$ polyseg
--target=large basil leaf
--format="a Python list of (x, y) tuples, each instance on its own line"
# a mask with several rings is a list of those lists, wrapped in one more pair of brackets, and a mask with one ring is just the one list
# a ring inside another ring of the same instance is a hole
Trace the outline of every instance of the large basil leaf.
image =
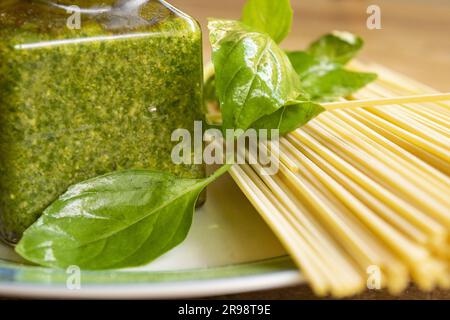
[(238, 21), (222, 20), (210, 20), (209, 24), (210, 36), (213, 52), (213, 60), (215, 71), (216, 90), (222, 112), (223, 124), (223, 129), (247, 129), (257, 120), (276, 111), (297, 97), (300, 93), (300, 80), (287, 56), (268, 35), (258, 32)]
[(21, 240), (16, 247), (16, 251), (25, 259), (44, 266), (64, 268), (71, 265), (76, 265), (84, 269), (105, 269), (138, 266), (149, 262), (166, 252), (184, 240), (190, 228), (195, 204), (200, 193), (209, 183), (228, 170), (229, 166), (223, 166), (211, 177), (204, 179), (183, 179), (167, 173), (142, 170), (134, 170), (111, 173), (73, 186), (47, 209), (35, 224), (26, 230)]
[(280, 43), (289, 33), (291, 29), (293, 17), (293, 12), (290, 4), (290, 0), (249, 0), (245, 6), (243, 11), (242, 22), (260, 32), (263, 32), (269, 34), (275, 42)]

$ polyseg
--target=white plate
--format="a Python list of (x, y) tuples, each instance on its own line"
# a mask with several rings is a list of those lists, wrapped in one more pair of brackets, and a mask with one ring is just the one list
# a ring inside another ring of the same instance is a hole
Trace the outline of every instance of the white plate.
[(19, 259), (11, 248), (0, 244), (0, 295), (13, 296), (71, 298), (183, 298), (219, 295), (273, 288), (304, 283), (304, 278), (297, 270), (278, 241), (228, 175), (226, 175), (209, 187), (207, 204), (195, 212), (193, 225), (187, 239), (179, 246), (150, 264), (142, 267), (124, 270), (81, 272), (81, 289), (70, 290), (66, 285), (69, 275), (65, 270), (56, 270), (28, 265)]

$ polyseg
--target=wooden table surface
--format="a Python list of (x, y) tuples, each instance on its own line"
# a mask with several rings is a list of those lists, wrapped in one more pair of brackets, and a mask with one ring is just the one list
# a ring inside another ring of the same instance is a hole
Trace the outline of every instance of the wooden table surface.
[[(441, 91), (450, 92), (450, 0), (305, 0), (290, 0), (295, 10), (295, 20), (291, 34), (283, 44), (286, 49), (302, 49), (310, 42), (321, 35), (333, 30), (346, 30), (360, 35), (366, 40), (366, 46), (360, 57), (364, 60), (375, 61), (423, 82)], [(240, 12), (245, 0), (168, 0), (174, 5), (193, 16), (200, 22), (205, 31), (205, 61), (209, 60), (210, 55), (206, 29), (207, 17), (230, 18), (236, 19), (240, 17)], [(311, 299), (315, 298), (306, 285), (297, 287), (235, 295), (218, 298), (244, 299)], [(410, 288), (400, 297), (391, 297), (385, 292), (369, 292), (355, 298), (386, 299), (450, 299), (450, 291), (435, 291), (431, 293), (423, 293), (414, 288)], [(377, 4), (381, 7), (382, 30), (368, 30), (366, 23), (368, 15), (366, 11), (370, 4)]]

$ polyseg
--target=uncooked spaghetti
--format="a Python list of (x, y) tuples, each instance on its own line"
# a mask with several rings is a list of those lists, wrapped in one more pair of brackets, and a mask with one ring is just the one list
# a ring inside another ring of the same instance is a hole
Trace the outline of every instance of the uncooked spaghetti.
[[(354, 63), (354, 68), (377, 72), (381, 78), (349, 99), (360, 102), (341, 102), (328, 104), (329, 111), (324, 113), (304, 127), (289, 134), (279, 142), (280, 170), (276, 175), (263, 175), (265, 168), (256, 161), (248, 161), (255, 164), (235, 165), (231, 170), (231, 175), (284, 245), (318, 295), (349, 296), (365, 290), (373, 270), (379, 270), (380, 284), (394, 294), (403, 291), (411, 281), (425, 291), (437, 287), (448, 288), (450, 284), (449, 264), (450, 252), (449, 230), (450, 231), (450, 105), (442, 100), (446, 97), (425, 86), (379, 66)], [(247, 151), (247, 160), (255, 160), (257, 156)], [(360, 101), (375, 98), (379, 102), (373, 103)]]

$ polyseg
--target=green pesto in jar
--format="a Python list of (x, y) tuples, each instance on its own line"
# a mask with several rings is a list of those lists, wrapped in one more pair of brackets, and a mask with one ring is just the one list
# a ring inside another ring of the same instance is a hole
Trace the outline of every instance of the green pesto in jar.
[[(166, 170), (181, 176), (199, 178), (206, 174), (202, 165), (181, 166), (171, 163), (171, 149), (176, 142), (171, 142), (171, 132), (178, 128), (193, 129), (194, 120), (202, 120), (201, 104), (202, 76), (201, 33), (195, 21), (162, 1), (88, 1), (18, 1), (2, 0), (0, 7), (0, 237), (11, 243), (18, 242), (23, 231), (37, 219), (44, 209), (73, 184), (112, 171), (133, 168)], [(81, 29), (73, 28), (75, 19), (68, 28), (68, 4), (78, 4)]]

